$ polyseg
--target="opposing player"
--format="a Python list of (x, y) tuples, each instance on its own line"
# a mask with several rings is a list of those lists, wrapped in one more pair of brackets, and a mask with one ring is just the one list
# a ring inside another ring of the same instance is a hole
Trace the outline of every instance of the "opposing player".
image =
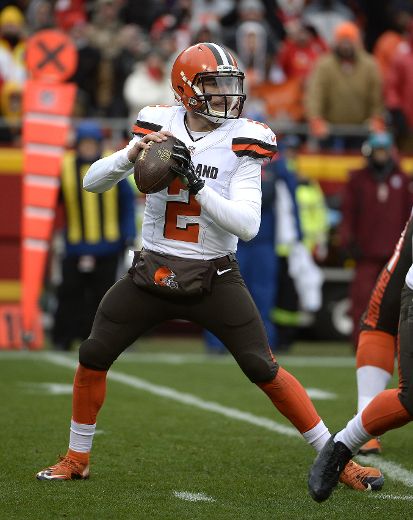
[[(413, 236), (413, 217), (411, 216), (404, 229), (392, 255), (380, 274), (372, 291), (367, 308), (361, 320), (361, 331), (359, 336), (356, 356), (358, 399), (358, 412), (362, 411), (373, 399), (376, 395), (385, 390), (393, 374), (400, 307), (400, 296), (406, 276), (412, 262), (411, 247)], [(381, 443), (379, 438), (374, 437), (365, 444), (361, 446), (359, 452), (363, 454), (381, 453), (382, 449)]]
[[(368, 443), (389, 430), (400, 427), (413, 420), (413, 339), (411, 325), (413, 313), (413, 253), (412, 248), (413, 220), (411, 216), (391, 258), (380, 275), (373, 290), (368, 307), (363, 319), (363, 331), (360, 336), (359, 349), (362, 345), (362, 352), (358, 363), (362, 360), (369, 369), (363, 382), (370, 392), (368, 403), (347, 425), (326, 443), (311, 467), (308, 483), (310, 494), (318, 503), (327, 499), (338, 482), (340, 473), (350, 459), (352, 455), (361, 449), (365, 452), (375, 448)], [(389, 372), (393, 370), (394, 358), (394, 343), (397, 336), (397, 322), (398, 324), (398, 338), (399, 388), (384, 390), (387, 378), (380, 371)], [(373, 380), (374, 375), (378, 376), (378, 381)]]
[[(89, 477), (89, 458), (96, 426), (96, 417), (104, 401), (107, 371), (119, 355), (142, 334), (165, 320), (184, 319), (193, 321), (208, 329), (224, 343), (248, 378), (267, 394), (277, 409), (288, 418), (316, 450), (320, 450), (330, 435), (301, 384), (275, 361), (270, 351), (263, 323), (240, 274), (235, 256), (238, 237), (250, 241), (259, 230), (261, 199), (260, 180), (261, 164), (276, 152), (276, 137), (266, 125), (240, 118), (245, 98), (243, 87), (244, 74), (240, 71), (232, 54), (225, 48), (212, 43), (201, 43), (188, 48), (179, 55), (172, 68), (172, 87), (181, 106), (164, 106), (146, 107), (139, 114), (133, 130), (135, 135), (126, 148), (94, 163), (84, 178), (84, 189), (102, 193), (133, 172), (133, 164), (140, 150), (147, 148), (150, 141), (161, 142), (173, 134), (182, 142), (175, 147), (176, 172), (179, 177), (165, 190), (147, 196), (142, 231), (143, 250), (137, 254), (129, 274), (116, 283), (104, 297), (97, 312), (90, 337), (81, 344), (73, 391), (73, 409), (68, 453), (58, 463), (37, 473), (39, 480), (60, 480), (83, 479)], [(350, 462), (341, 474), (342, 481), (355, 489), (380, 488), (384, 482), (380, 471)]]

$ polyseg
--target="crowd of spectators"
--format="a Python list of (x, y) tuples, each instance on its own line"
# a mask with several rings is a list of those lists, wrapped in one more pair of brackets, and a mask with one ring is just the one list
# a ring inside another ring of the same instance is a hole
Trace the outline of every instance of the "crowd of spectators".
[[(246, 115), (276, 123), (308, 123), (309, 133), (324, 146), (335, 146), (334, 129), (337, 125), (360, 125), (367, 131), (390, 127), (403, 151), (407, 151), (413, 140), (413, 0), (376, 1), (358, 0), (16, 0), (0, 2), (0, 107), (2, 120), (0, 142), (12, 142), (17, 138), (13, 128), (19, 116), (19, 97), (27, 74), (24, 59), (25, 43), (28, 37), (41, 29), (56, 28), (72, 37), (78, 51), (79, 63), (72, 80), (78, 87), (75, 117), (134, 119), (140, 108), (148, 104), (173, 104), (169, 74), (170, 64), (180, 50), (197, 41), (212, 41), (226, 45), (234, 51), (246, 73), (249, 98), (246, 108)], [(352, 138), (340, 142), (346, 149), (360, 143)]]
[[(286, 134), (296, 139), (296, 152), (304, 145), (325, 150), (354, 150), (358, 153), (368, 134), (387, 130), (402, 152), (411, 153), (413, 142), (413, 0), (224, 0), (0, 0), (0, 146), (21, 146), (22, 93), (28, 74), (25, 62), (25, 51), (28, 38), (40, 30), (53, 28), (65, 32), (73, 41), (78, 51), (78, 66), (71, 80), (78, 86), (74, 110), (75, 126), (82, 120), (98, 119), (106, 137), (112, 137), (111, 146), (122, 145), (130, 135), (129, 131), (140, 109), (149, 104), (174, 104), (174, 99), (170, 83), (170, 68), (177, 54), (186, 47), (197, 42), (210, 41), (225, 45), (233, 51), (246, 75), (247, 100), (243, 116), (270, 123), (277, 134), (281, 134), (280, 148), (289, 146)], [(308, 247), (318, 262), (334, 258), (326, 224), (321, 241)], [(318, 185), (312, 186), (308, 180), (299, 179), (298, 184), (308, 209), (308, 189), (313, 188), (313, 206), (321, 205), (322, 191)], [(378, 179), (378, 188), (370, 191), (383, 196), (389, 177)], [(281, 299), (281, 289), (276, 309), (292, 310)], [(327, 202), (330, 209), (340, 208), (331, 198)], [(273, 235), (269, 235), (269, 249), (273, 249)], [(315, 224), (313, 212), (307, 221)], [(303, 228), (307, 220), (301, 216)]]

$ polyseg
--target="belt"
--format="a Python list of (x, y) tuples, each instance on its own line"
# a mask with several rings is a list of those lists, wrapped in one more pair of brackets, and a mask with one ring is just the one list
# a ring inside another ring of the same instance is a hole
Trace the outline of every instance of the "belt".
[(211, 260), (217, 269), (221, 269), (237, 259), (234, 253), (230, 253), (226, 255), (222, 257), (216, 258)]

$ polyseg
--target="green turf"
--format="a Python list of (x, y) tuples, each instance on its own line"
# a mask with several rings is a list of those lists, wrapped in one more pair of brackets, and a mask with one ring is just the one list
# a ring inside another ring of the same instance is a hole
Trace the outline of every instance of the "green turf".
[[(265, 429), (133, 388), (112, 380), (108, 382), (107, 399), (99, 417), (98, 428), (104, 432), (96, 436), (92, 460), (92, 479), (82, 482), (38, 482), (33, 473), (56, 461), (56, 455), (66, 451), (71, 403), (71, 395), (51, 395), (36, 384), (45, 382), (71, 384), (74, 370), (57, 366), (43, 360), (0, 355), (1, 428), (0, 519), (79, 519), (90, 520), (123, 519), (186, 520), (349, 519), (398, 519), (413, 518), (413, 500), (378, 499), (372, 494), (355, 492), (340, 486), (327, 503), (317, 504), (308, 497), (306, 478), (314, 453), (300, 438), (287, 437)], [(233, 408), (289, 425), (274, 409), (266, 397), (246, 379), (230, 358), (206, 358), (203, 363), (172, 364), (149, 358), (141, 361), (135, 353), (129, 359), (126, 354), (114, 365), (113, 370)], [(290, 357), (282, 357), (283, 364), (307, 386), (337, 393), (337, 400), (314, 402), (333, 432), (355, 411), (355, 376), (353, 367), (328, 368), (295, 366), (294, 355), (322, 354), (344, 356), (351, 354), (348, 345), (298, 345)], [(406, 470), (413, 471), (411, 444), (413, 429), (410, 425), (384, 436), (385, 459), (401, 464)], [(152, 352), (202, 353), (202, 345), (191, 340), (165, 340), (147, 339), (132, 350)], [(382, 494), (413, 497), (413, 489), (387, 478)], [(174, 496), (174, 492), (206, 493), (215, 502), (188, 502)]]

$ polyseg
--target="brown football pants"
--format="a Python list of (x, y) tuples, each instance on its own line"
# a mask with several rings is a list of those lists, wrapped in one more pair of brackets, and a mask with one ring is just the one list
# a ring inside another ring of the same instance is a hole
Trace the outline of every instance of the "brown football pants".
[(398, 352), (399, 374), (399, 400), (412, 417), (413, 415), (413, 291), (405, 285), (402, 291), (399, 331), (399, 347)]
[(408, 412), (413, 416), (413, 292), (405, 284), (405, 279), (407, 272), (412, 264), (413, 218), (410, 218), (397, 244), (393, 255), (380, 274), (377, 280), (361, 324), (361, 330), (378, 330), (396, 336), (399, 328), (400, 335), (398, 352), (399, 360), (399, 399)]
[(211, 291), (195, 297), (167, 298), (158, 296), (137, 287), (129, 274), (122, 278), (106, 293), (99, 306), (89, 338), (82, 343), (79, 352), (79, 361), (85, 367), (96, 370), (107, 370), (122, 352), (143, 334), (167, 320), (180, 319), (192, 321), (208, 329), (224, 343), (248, 378), (255, 383), (273, 380), (279, 368), (270, 351), (264, 326), (254, 302), (242, 278), (236, 260), (227, 265), (231, 270), (219, 275), (215, 274), (212, 282)]
[(410, 218), (397, 244), (391, 259), (387, 263), (379, 275), (377, 279), (366, 310), (362, 317), (361, 324), (361, 330), (378, 330), (396, 336), (397, 334), (400, 310), (401, 292), (404, 285), (406, 275), (412, 263), (413, 218)]

